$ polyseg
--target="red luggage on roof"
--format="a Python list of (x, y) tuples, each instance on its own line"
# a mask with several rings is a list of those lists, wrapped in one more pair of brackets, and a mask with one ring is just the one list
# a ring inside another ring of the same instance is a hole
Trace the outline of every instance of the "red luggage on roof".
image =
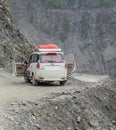
[(42, 44), (44, 45), (39, 45), (39, 49), (59, 49), (59, 47), (57, 45), (53, 44)]
[(61, 47), (60, 49), (59, 46), (54, 44), (42, 44), (40, 45), (35, 47), (35, 51), (61, 51)]

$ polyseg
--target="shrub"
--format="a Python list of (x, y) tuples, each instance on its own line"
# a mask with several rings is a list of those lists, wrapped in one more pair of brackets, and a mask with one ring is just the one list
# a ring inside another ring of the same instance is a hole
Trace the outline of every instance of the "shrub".
[(101, 5), (106, 4), (111, 4), (112, 2), (112, 0), (99, 0), (99, 1)]
[(59, 7), (62, 5), (62, 0), (51, 0), (51, 2), (54, 6)]

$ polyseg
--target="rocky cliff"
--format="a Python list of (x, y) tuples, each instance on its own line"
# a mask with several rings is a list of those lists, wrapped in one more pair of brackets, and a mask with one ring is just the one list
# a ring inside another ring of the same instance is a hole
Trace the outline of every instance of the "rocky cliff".
[(11, 66), (13, 62), (13, 59), (17, 59), (15, 60), (18, 61), (18, 62), (22, 60), (22, 58), (26, 58), (27, 55), (31, 52), (33, 47), (32, 43), (30, 43), (26, 38), (25, 39), (23, 35), (21, 35), (19, 31), (15, 29), (11, 21), (10, 16), (8, 1), (6, 0), (0, 0), (0, 66), (4, 67), (11, 71), (12, 67)]
[(12, 19), (14, 22), (16, 27), (21, 30), (22, 33), (29, 39), (34, 42), (38, 44), (46, 42), (55, 43), (59, 44), (65, 52), (72, 52), (76, 55), (77, 69), (78, 72), (94, 74), (108, 74), (116, 78), (116, 35), (116, 0), (32, 0), (9, 0), (11, 12)]

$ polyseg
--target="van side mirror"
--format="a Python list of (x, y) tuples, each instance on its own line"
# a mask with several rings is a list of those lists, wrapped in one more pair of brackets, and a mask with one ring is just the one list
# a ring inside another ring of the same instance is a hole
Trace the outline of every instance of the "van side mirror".
[(24, 61), (24, 64), (28, 64), (28, 62), (26, 61)]

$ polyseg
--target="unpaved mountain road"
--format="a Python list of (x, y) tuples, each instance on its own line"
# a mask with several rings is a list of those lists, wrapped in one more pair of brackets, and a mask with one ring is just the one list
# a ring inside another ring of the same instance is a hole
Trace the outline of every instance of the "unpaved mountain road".
[(32, 84), (30, 83), (25, 83), (23, 79), (24, 78), (18, 77), (19, 78), (15, 77), (7, 77), (1, 78), (0, 76), (0, 106), (2, 106), (13, 101), (26, 100), (30, 100), (36, 98), (40, 98), (45, 96), (53, 92), (53, 93), (58, 92), (60, 92), (68, 88), (68, 89), (73, 87), (67, 86), (64, 87), (58, 86), (57, 83), (55, 87), (55, 85), (51, 85), (45, 86), (47, 85), (43, 86), (45, 85), (38, 86), (40, 85), (36, 86), (32, 86)]
[[(109, 77), (105, 76), (89, 76), (89, 78), (88, 79), (88, 75), (83, 75), (75, 74), (74, 76), (75, 78), (80, 80), (81, 81), (73, 80), (69, 80), (67, 84), (64, 86), (59, 86), (58, 83), (50, 84), (39, 84), (38, 86), (34, 86), (30, 83), (25, 83), (23, 77), (14, 77), (11, 75), (7, 74), (1, 70), (0, 79), (0, 108), (2, 108), (10, 103), (14, 101), (19, 101), (32, 100), (36, 99), (43, 98), (53, 93), (61, 93), (67, 91), (79, 91), (88, 87), (93, 87), (94, 85), (95, 84), (102, 80), (102, 81), (107, 79)], [(76, 84), (74, 83), (75, 81), (76, 83)], [(86, 81), (88, 80), (89, 82)], [(79, 82), (82, 81), (84, 82)]]

